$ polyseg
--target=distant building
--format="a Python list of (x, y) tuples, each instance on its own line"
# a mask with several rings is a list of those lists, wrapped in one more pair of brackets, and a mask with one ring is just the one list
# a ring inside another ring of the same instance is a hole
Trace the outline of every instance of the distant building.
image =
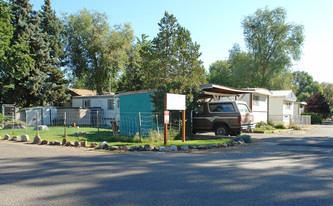
[(291, 116), (295, 115), (298, 113), (294, 110), (297, 110), (296, 104), (297, 98), (295, 94), (294, 94), (292, 90), (273, 90), (269, 100), (269, 119), (275, 122), (285, 122), (285, 123), (290, 121)]

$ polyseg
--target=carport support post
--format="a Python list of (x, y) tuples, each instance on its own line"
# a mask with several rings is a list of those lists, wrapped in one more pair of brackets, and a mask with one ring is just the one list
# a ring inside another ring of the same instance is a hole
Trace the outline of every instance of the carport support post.
[[(164, 145), (167, 145), (167, 129), (168, 125), (164, 123)], [(167, 102), (167, 93), (165, 93), (164, 98), (164, 111), (168, 110), (167, 109), (167, 104), (166, 106)]]
[(184, 110), (182, 110), (182, 142), (185, 142), (185, 117), (186, 111)]

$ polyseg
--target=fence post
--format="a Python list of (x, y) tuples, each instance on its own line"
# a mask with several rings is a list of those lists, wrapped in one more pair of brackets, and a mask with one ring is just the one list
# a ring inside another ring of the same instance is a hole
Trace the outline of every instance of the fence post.
[(142, 142), (141, 135), (141, 114), (140, 111), (138, 116), (139, 118), (139, 132), (140, 142)]
[(67, 133), (66, 122), (66, 112), (64, 112), (64, 137), (67, 137)]
[(14, 112), (12, 112), (12, 131), (13, 135), (15, 134), (14, 127), (14, 123), (15, 125), (14, 120)]
[(36, 136), (39, 135), (38, 124), (38, 110), (36, 110)]
[(180, 121), (181, 117), (180, 119), (181, 114), (179, 112), (179, 116), (178, 120), (179, 118), (178, 125), (178, 131), (181, 131), (181, 125), (180, 123), (181, 119)]
[(25, 115), (26, 117), (25, 118), (26, 122), (25, 120), (26, 124), (26, 135), (28, 135), (28, 127), (27, 114), (27, 110), (25, 110)]
[(98, 136), (99, 140), (100, 138), (100, 134), (99, 121), (99, 114), (98, 110), (96, 110), (97, 120)]
[(158, 140), (158, 142), (160, 138), (159, 131), (158, 118), (158, 115), (156, 115), (156, 120), (157, 128)]

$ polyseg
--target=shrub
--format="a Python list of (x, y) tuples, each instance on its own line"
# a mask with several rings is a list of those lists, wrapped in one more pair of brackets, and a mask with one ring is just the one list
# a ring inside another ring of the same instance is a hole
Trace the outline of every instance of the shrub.
[(13, 123), (13, 120), (10, 120), (6, 121), (3, 127), (5, 128), (3, 129), (11, 129), (13, 125), (14, 122), (14, 129), (18, 129), (27, 127), (26, 126), (26, 123), (22, 121), (16, 120), (15, 119)]
[(269, 124), (265, 123), (267, 122), (261, 121), (257, 123), (256, 124), (256, 128), (260, 128), (265, 127)]
[(274, 127), (275, 124), (274, 121), (273, 122), (270, 118), (267, 122), (267, 124), (273, 127)]
[(240, 136), (236, 136), (233, 140), (234, 141), (240, 141), (241, 139), (246, 143), (252, 143), (252, 140), (250, 135), (238, 135)]
[(276, 128), (270, 125), (265, 125), (267, 126), (261, 127), (261, 129), (266, 130), (273, 130)]
[(322, 116), (320, 115), (318, 115), (314, 113), (304, 113), (301, 115), (311, 115), (311, 124), (322, 124)]
[(151, 142), (158, 142), (163, 140), (163, 133), (159, 133), (155, 130), (150, 130), (149, 135), (150, 136), (148, 136)]
[(301, 130), (301, 127), (297, 125), (293, 125), (290, 127), (294, 130)]
[(286, 125), (285, 127), (284, 123), (280, 122), (276, 123), (275, 122), (274, 127), (277, 129), (286, 129)]
[(141, 138), (142, 139), (139, 134), (138, 132), (134, 135), (133, 139), (133, 143), (134, 142), (138, 143), (141, 142)]

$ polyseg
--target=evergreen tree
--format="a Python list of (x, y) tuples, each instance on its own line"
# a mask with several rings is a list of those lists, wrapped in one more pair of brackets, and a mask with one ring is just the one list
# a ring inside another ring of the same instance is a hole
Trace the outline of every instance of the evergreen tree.
[[(52, 58), (59, 56), (55, 47), (50, 47), (51, 39), (46, 31), (46, 27), (52, 27), (44, 23), (44, 30), (41, 26), (42, 19), (48, 18), (49, 17), (32, 10), (29, 0), (11, 0), (12, 12), (12, 24), (15, 29), (11, 40), (11, 44), (12, 51), (8, 53), (8, 68), (12, 70), (6, 72), (7, 81), (10, 86), (8, 90), (5, 90), (7, 99), (6, 102), (13, 103), (24, 106), (55, 104), (55, 102), (64, 101), (67, 96), (65, 93), (64, 74), (59, 68), (59, 64), (51, 60), (50, 54), (53, 54)], [(54, 48), (55, 52), (51, 52)]]
[[(152, 101), (157, 111), (163, 111), (164, 99), (164, 93), (170, 93), (185, 94), (187, 103), (187, 118), (189, 118), (190, 112), (194, 107), (197, 102), (199, 90), (199, 85), (205, 83), (206, 79), (206, 75), (205, 70), (200, 59), (201, 54), (199, 50), (200, 46), (191, 40), (190, 32), (179, 24), (175, 16), (166, 12), (158, 25), (160, 27), (159, 32), (152, 42), (151, 46), (147, 46), (144, 52), (144, 58), (147, 58), (146, 62), (149, 62), (145, 75), (144, 82), (154, 82), (150, 86), (159, 90), (152, 96)], [(177, 115), (175, 112), (173, 115)], [(175, 119), (172, 116), (171, 119)]]
[(172, 81), (181, 82), (180, 86), (184, 88), (187, 86), (197, 86), (205, 82), (206, 78), (205, 70), (200, 59), (201, 54), (199, 51), (200, 47), (197, 43), (192, 41), (190, 34), (190, 32), (179, 24), (175, 16), (165, 12), (164, 16), (159, 23), (160, 31), (152, 41), (152, 45), (144, 50), (144, 56), (149, 64), (144, 66), (144, 82), (150, 85), (151, 88), (156, 88), (162, 84), (167, 84)]
[(46, 102), (50, 104), (60, 104), (64, 102), (68, 99), (68, 95), (65, 93), (68, 83), (65, 79), (64, 73), (61, 69), (61, 66), (64, 65), (65, 54), (64, 51), (64, 30), (63, 25), (59, 18), (56, 15), (55, 11), (51, 9), (51, 4), (50, 0), (45, 0), (45, 3), (42, 7), (42, 11), (38, 14), (41, 19), (40, 27), (45, 35), (44, 38), (49, 46), (49, 55), (50, 57), (49, 62), (47, 82), (51, 82), (52, 83), (50, 88), (47, 92)]
[(8, 63), (4, 67), (4, 75), (1, 76), (5, 79), (6, 84), (3, 97), (4, 97), (4, 102), (8, 103), (19, 104), (25, 101), (24, 95), (28, 94), (29, 92), (23, 85), (27, 79), (30, 71), (34, 65), (34, 60), (31, 56), (29, 47), (30, 43), (30, 37), (33, 33), (30, 25), (32, 8), (28, 0), (10, 0), (11, 10), (11, 23), (14, 27), (14, 31), (12, 37), (10, 41), (10, 49), (5, 55)]

